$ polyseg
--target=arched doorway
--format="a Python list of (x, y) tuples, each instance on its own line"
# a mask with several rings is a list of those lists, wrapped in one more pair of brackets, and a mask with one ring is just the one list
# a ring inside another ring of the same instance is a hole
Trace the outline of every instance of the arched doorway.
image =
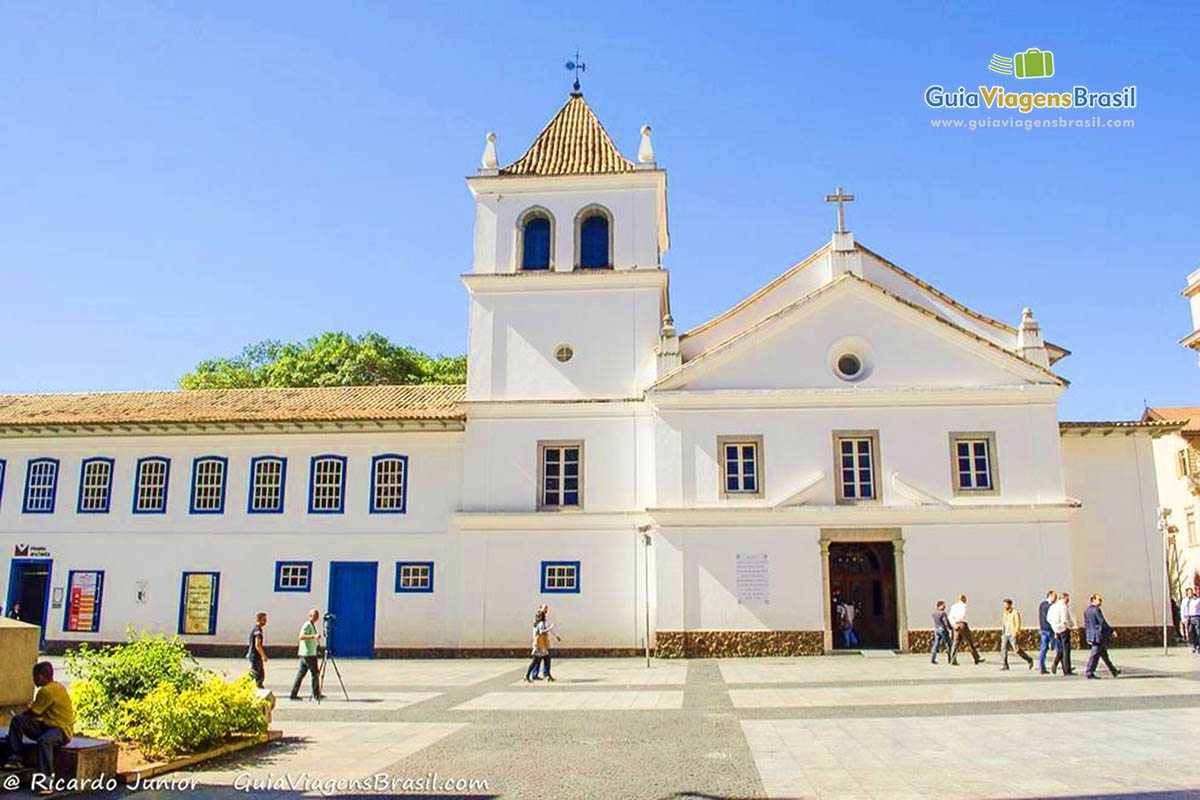
[(837, 597), (855, 607), (855, 629), (861, 649), (896, 649), (898, 645), (895, 558), (893, 541), (834, 541), (829, 543), (829, 582), (830, 596), (826, 599), (831, 605), (830, 618), (833, 622), (833, 647), (840, 650), (843, 646), (841, 631), (837, 629), (837, 616), (832, 606)]

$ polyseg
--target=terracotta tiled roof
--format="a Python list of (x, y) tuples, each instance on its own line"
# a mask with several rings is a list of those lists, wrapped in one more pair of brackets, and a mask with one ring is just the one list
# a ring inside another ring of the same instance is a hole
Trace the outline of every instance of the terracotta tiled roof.
[(1187, 437), (1200, 436), (1200, 407), (1147, 407), (1144, 412), (1142, 420), (1145, 422), (1177, 420), (1185, 423), (1181, 433)]
[(557, 175), (623, 173), (635, 171), (635, 165), (622, 156), (597, 118), (581, 95), (573, 94), (546, 126), (526, 152), (517, 160), (500, 170), (500, 175)]
[(0, 395), (0, 428), (23, 427), (120, 424), (192, 424), (217, 423), (442, 420), (458, 420), (464, 417), (460, 404), (465, 399), (465, 385), (415, 385), (351, 387), (235, 389), (26, 395)]
[(1139, 421), (1130, 420), (1116, 421), (1059, 421), (1060, 430), (1083, 429), (1128, 429), (1132, 430), (1141, 429), (1164, 429), (1168, 430), (1178, 428), (1184, 424), (1183, 420), (1162, 419), (1148, 420), (1144, 419)]

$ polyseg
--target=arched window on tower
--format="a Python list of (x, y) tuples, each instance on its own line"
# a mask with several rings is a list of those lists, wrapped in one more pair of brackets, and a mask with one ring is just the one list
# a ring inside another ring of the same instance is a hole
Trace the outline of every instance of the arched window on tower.
[(581, 220), (578, 227), (579, 255), (579, 268), (608, 268), (612, 266), (610, 258), (610, 217), (601, 209), (595, 208), (581, 212)]
[(535, 210), (524, 214), (521, 235), (521, 270), (546, 270), (550, 269), (552, 233), (552, 224), (550, 218), (543, 212)]

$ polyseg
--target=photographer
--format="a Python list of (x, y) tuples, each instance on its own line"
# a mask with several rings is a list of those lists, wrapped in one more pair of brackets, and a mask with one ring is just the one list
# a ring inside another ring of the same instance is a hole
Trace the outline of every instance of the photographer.
[(310, 610), (306, 621), (301, 628), (298, 639), (299, 643), (298, 652), (300, 663), (290, 694), (290, 700), (299, 700), (299, 692), (306, 672), (311, 673), (312, 699), (324, 699), (320, 686), (319, 665), (317, 655), (318, 642), (320, 638), (316, 625), (321, 616), (319, 610), (314, 608)]

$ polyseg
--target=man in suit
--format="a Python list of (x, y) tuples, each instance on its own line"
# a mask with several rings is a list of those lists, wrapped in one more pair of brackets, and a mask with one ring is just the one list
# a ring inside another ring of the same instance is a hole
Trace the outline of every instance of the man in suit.
[(1056, 645), (1054, 632), (1048, 621), (1047, 616), (1050, 609), (1057, 601), (1058, 597), (1056, 590), (1050, 590), (1038, 608), (1039, 620), (1040, 648), (1038, 661), (1040, 669), (1040, 674), (1047, 674), (1046, 659), (1048, 650)]
[(1089, 679), (1099, 679), (1095, 673), (1099, 660), (1103, 661), (1114, 678), (1120, 674), (1119, 670), (1114, 666), (1109, 657), (1107, 648), (1109, 643), (1114, 635), (1114, 631), (1106, 620), (1101, 610), (1102, 598), (1098, 593), (1090, 596), (1091, 603), (1085, 611), (1085, 637), (1092, 649), (1085, 668), (1085, 676)]
[(1200, 654), (1200, 598), (1192, 587), (1187, 587), (1181, 611), (1185, 633), (1194, 653)]

